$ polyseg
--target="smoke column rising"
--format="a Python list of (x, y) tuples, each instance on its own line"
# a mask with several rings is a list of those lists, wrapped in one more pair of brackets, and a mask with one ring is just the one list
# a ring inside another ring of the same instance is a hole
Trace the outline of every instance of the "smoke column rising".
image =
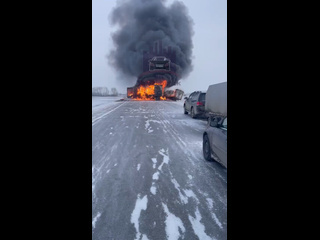
[(153, 45), (155, 41), (161, 40), (164, 47), (169, 46), (176, 51), (176, 60), (175, 64), (179, 65), (181, 72), (181, 77), (186, 77), (192, 70), (192, 49), (193, 21), (189, 16), (186, 6), (181, 2), (175, 2), (167, 8), (164, 4), (163, 0), (129, 0), (118, 2), (116, 7), (112, 12), (110, 16), (112, 25), (120, 27), (116, 32), (112, 33), (112, 37), (115, 47), (108, 55), (109, 64), (126, 76), (133, 77), (137, 77), (142, 71), (142, 54), (143, 50), (149, 50), (149, 47)]

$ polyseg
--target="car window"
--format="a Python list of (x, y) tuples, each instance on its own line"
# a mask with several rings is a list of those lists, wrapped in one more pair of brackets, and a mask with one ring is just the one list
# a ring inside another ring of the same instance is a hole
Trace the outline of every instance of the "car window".
[(205, 101), (205, 99), (206, 93), (201, 93), (199, 97), (199, 101)]
[(194, 93), (193, 97), (192, 95), (192, 100), (197, 100), (198, 93)]
[(222, 124), (222, 127), (227, 129), (227, 118), (225, 118)]

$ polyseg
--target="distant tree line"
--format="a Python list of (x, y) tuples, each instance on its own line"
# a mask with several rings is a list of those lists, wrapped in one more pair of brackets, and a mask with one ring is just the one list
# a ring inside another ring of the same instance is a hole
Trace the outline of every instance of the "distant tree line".
[(108, 88), (106, 87), (93, 87), (92, 90), (92, 96), (118, 96), (119, 93), (118, 92), (116, 88), (111, 88), (111, 93), (110, 93)]

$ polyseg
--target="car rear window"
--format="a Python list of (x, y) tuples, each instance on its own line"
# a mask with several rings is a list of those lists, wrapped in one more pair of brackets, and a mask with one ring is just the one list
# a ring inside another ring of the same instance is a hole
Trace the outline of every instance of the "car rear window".
[(201, 93), (199, 97), (199, 101), (205, 101), (205, 99), (206, 93)]

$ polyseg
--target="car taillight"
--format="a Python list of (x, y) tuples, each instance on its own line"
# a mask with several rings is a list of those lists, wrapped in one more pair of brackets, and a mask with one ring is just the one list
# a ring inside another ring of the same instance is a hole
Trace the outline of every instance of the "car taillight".
[(202, 106), (205, 105), (201, 102), (197, 102), (197, 106)]

